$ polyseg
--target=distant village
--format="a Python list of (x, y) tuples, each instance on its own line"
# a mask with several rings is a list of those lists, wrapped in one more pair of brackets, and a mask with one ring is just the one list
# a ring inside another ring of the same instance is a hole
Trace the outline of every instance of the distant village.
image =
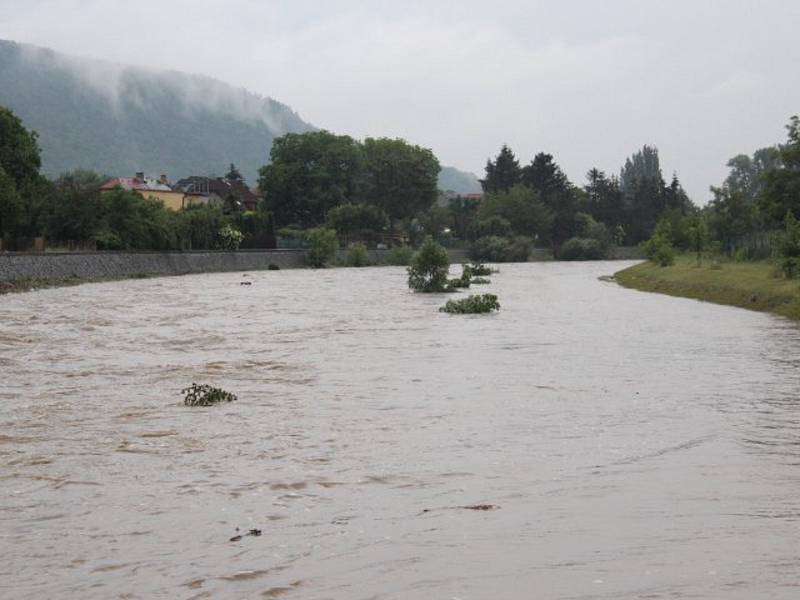
[(162, 174), (157, 178), (149, 177), (143, 172), (138, 172), (132, 177), (113, 177), (104, 182), (100, 188), (101, 192), (108, 192), (118, 188), (139, 193), (142, 197), (162, 202), (165, 208), (176, 211), (197, 205), (218, 205), (226, 212), (254, 211), (262, 197), (257, 190), (248, 187), (232, 164), (231, 171), (226, 177), (190, 176), (171, 184), (166, 174)]
[[(119, 176), (108, 178), (100, 188), (100, 192), (108, 192), (118, 188), (138, 193), (145, 198), (162, 202), (164, 207), (177, 212), (191, 206), (204, 205), (218, 205), (227, 213), (234, 212), (255, 211), (263, 196), (256, 188), (249, 187), (232, 164), (230, 173), (224, 177), (204, 176), (190, 176), (171, 184), (166, 174), (161, 174), (158, 178), (148, 176), (143, 172), (138, 172), (132, 177)], [(462, 194), (451, 190), (439, 190), (436, 205), (447, 209), (451, 200), (458, 198), (480, 201), (483, 197), (483, 192)]]

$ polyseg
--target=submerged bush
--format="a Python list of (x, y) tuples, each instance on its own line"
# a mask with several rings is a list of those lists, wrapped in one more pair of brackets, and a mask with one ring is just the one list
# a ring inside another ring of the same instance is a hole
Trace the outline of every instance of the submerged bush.
[(194, 383), (189, 387), (180, 391), (185, 395), (184, 402), (185, 406), (210, 406), (218, 403), (235, 401), (238, 398), (233, 394), (206, 384), (200, 385)]
[(364, 267), (369, 265), (370, 263), (368, 251), (366, 245), (360, 242), (353, 243), (348, 250), (346, 261), (347, 266), (354, 267)]
[(481, 277), (476, 277), (471, 280), (471, 283), (474, 285), (490, 284), (491, 280), (487, 278)]
[(442, 312), (456, 314), (484, 314), (501, 309), (497, 296), (492, 294), (485, 294), (483, 295), (472, 295), (466, 298), (458, 300), (451, 300), (438, 310)]
[(445, 248), (435, 242), (432, 238), (428, 236), (413, 259), (408, 269), (408, 284), (411, 289), (417, 292), (430, 293), (445, 292), (448, 288), (449, 257)]
[(472, 276), (481, 277), (488, 276), (498, 271), (489, 268), (491, 267), (486, 266), (479, 262), (474, 262), (476, 263), (471, 263), (464, 266), (465, 269), (469, 269)]
[(458, 278), (448, 279), (448, 287), (452, 290), (469, 288), (471, 283), (472, 277), (472, 271), (468, 265), (462, 265), (462, 275)]

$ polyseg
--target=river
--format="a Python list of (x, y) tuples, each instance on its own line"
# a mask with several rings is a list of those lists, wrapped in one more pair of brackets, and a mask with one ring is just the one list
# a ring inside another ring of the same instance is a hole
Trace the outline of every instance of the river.
[[(402, 267), (213, 274), (94, 284), (0, 297), (0, 597), (14, 599), (200, 598), (405, 599), (800, 599), (800, 327), (763, 313), (632, 291), (597, 278), (627, 266), (624, 262), (503, 264), (491, 284), (470, 291), (497, 293), (503, 308), (490, 317), (439, 314), (445, 296), (409, 294)], [(238, 402), (207, 408), (185, 408), (180, 391), (192, 382), (216, 384), (238, 395)]]

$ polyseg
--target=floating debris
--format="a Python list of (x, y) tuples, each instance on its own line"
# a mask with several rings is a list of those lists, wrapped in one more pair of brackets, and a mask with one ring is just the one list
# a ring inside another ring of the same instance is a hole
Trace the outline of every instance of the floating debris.
[[(262, 530), (258, 529), (250, 529), (247, 533), (243, 534), (239, 534), (235, 535), (228, 540), (231, 542), (236, 542), (242, 540), (242, 538), (248, 536), (252, 536), (257, 537), (262, 535)], [(239, 531), (239, 528), (236, 528), (236, 531)]]

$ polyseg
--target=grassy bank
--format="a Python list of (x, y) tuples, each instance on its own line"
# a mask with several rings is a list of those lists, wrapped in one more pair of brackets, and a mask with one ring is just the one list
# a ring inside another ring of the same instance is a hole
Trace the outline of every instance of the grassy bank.
[(616, 273), (615, 278), (623, 286), (644, 291), (661, 293), (772, 313), (800, 321), (800, 281), (786, 279), (775, 275), (774, 266), (767, 262), (739, 263), (727, 262), (714, 266), (707, 262), (698, 268), (694, 257), (684, 256), (677, 259), (675, 265), (663, 268), (649, 262), (639, 264)]

